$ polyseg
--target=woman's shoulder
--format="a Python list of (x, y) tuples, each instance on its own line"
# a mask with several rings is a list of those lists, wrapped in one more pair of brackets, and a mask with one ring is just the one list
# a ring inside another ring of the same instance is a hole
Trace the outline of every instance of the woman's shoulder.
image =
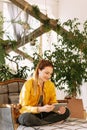
[(50, 80), (49, 80), (44, 83), (47, 85), (54, 86), (54, 83)]
[(33, 78), (31, 78), (27, 79), (27, 81), (25, 83), (25, 85), (33, 83)]

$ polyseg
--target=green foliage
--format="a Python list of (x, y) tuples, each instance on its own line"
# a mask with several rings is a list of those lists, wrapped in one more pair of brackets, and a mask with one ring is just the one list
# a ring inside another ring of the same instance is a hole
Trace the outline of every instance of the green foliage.
[[(69, 31), (69, 35), (65, 33), (65, 35), (63, 32), (62, 37), (58, 35), (58, 43), (57, 45), (53, 44), (54, 51), (49, 51), (51, 50), (45, 51), (45, 53), (43, 55), (44, 58), (52, 61), (54, 66), (54, 74), (52, 78), (57, 88), (58, 87), (60, 89), (65, 89), (65, 91), (67, 91), (69, 95), (76, 95), (78, 91), (80, 94), (80, 84), (81, 86), (83, 81), (86, 82), (87, 80), (87, 23), (86, 21), (83, 25), (83, 29), (81, 32), (79, 28), (80, 23), (76, 21), (78, 20), (76, 19), (73, 20), (69, 20), (61, 25)], [(37, 64), (37, 60), (39, 60), (39, 56), (37, 53), (36, 60), (35, 58)], [(36, 66), (35, 62), (34, 63)]]
[(32, 6), (34, 15), (38, 18), (40, 13), (39, 7), (36, 5), (34, 5)]
[[(7, 40), (5, 40), (3, 39), (3, 35), (5, 32), (3, 30), (3, 24), (5, 21), (3, 20), (5, 20), (1, 12), (0, 13), (0, 81), (4, 81), (12, 78), (21, 78), (26, 79), (28, 75), (27, 73), (29, 70), (30, 69), (26, 66), (22, 67), (23, 66), (19, 66), (19, 61), (24, 59), (19, 56), (16, 56), (12, 58), (10, 58), (8, 54), (6, 52), (6, 48), (11, 47), (13, 50), (16, 49), (17, 41), (13, 40), (12, 41), (10, 37), (7, 33)], [(12, 72), (15, 70), (12, 70), (8, 67), (10, 66), (7, 66), (5, 62), (5, 58), (8, 58), (8, 60), (14, 63), (15, 65), (16, 63), (16, 73)], [(21, 25), (25, 25), (25, 23), (23, 23), (20, 21), (15, 21), (13, 20), (9, 22), (13, 23), (17, 23)], [(29, 28), (29, 26), (27, 23), (26, 26), (27, 27)]]
[(5, 50), (1, 44), (0, 45), (0, 66), (2, 66), (2, 64), (5, 64), (5, 59), (4, 58), (5, 54)]
[(14, 63), (15, 66), (16, 64), (16, 72), (13, 71), (15, 70), (13, 70), (8, 66), (5, 64), (4, 63), (1, 67), (0, 65), (0, 81), (4, 81), (12, 78), (17, 78), (26, 79), (28, 75), (28, 73), (30, 70), (27, 66), (21, 67), (23, 66), (19, 66), (19, 61), (22, 61), (23, 59), (23, 58), (19, 56), (15, 56), (12, 58), (8, 56), (7, 59), (13, 63)]
[(0, 12), (0, 39), (3, 35), (3, 27), (2, 29), (3, 25), (4, 20), (2, 16), (2, 12)]
[(48, 19), (44, 21), (44, 26), (46, 31), (50, 31), (51, 27), (50, 29), (50, 19)]
[(5, 65), (5, 57), (7, 56), (6, 51), (6, 47), (10, 46), (13, 50), (14, 48), (15, 50), (17, 43), (15, 40), (11, 40), (10, 38), (11, 37), (7, 35), (8, 39), (6, 40), (3, 39), (3, 35), (5, 32), (4, 33), (3, 29), (4, 18), (1, 11), (0, 14), (0, 68), (2, 65), (2, 68), (4, 63)]

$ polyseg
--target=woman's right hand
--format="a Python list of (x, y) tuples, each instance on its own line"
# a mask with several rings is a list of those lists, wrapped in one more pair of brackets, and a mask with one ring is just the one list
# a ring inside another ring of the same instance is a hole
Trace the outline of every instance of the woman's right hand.
[(49, 112), (53, 110), (55, 106), (53, 105), (47, 105), (49, 104), (42, 106), (38, 107), (38, 112)]

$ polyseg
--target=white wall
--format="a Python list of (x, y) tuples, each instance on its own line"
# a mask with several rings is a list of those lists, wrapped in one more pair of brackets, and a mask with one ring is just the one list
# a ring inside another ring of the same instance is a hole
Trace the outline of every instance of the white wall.
[(3, 6), (2, 1), (0, 1), (0, 12), (2, 12), (2, 10)]
[(87, 0), (59, 0), (59, 8), (58, 13), (59, 11), (59, 16), (58, 16), (61, 20), (62, 21), (64, 22), (68, 20), (69, 19), (77, 18), (82, 22), (86, 20), (87, 20), (87, 12), (86, 14), (87, 10)]

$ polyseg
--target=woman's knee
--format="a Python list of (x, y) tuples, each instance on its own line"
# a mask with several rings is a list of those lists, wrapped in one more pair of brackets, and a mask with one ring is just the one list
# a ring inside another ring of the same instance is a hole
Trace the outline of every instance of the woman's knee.
[(29, 113), (24, 113), (20, 115), (18, 119), (19, 124), (26, 126), (31, 126), (42, 125), (42, 123), (41, 119), (38, 118), (35, 114)]
[(18, 119), (18, 123), (22, 125), (30, 126), (32, 118), (31, 120), (31, 113), (24, 113), (20, 115)]

